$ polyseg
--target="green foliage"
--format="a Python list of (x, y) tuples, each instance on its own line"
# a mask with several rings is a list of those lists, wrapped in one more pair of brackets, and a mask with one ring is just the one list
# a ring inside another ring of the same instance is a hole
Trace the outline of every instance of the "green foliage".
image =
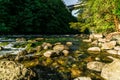
[(78, 22), (72, 23), (70, 23), (72, 28), (79, 29), (80, 31), (84, 31), (87, 27), (88, 28), (92, 31), (99, 32), (110, 32), (115, 31), (115, 26), (114, 17), (115, 15), (118, 19), (120, 15), (120, 1), (118, 0), (81, 0), (80, 6), (81, 5), (83, 5), (83, 7), (79, 7), (79, 11), (80, 9), (81, 11), (78, 16)]
[(73, 30), (69, 28), (69, 22), (71, 21), (75, 21), (75, 19), (71, 14), (66, 8), (64, 4), (61, 0), (16, 0), (0, 0), (0, 31), (6, 33), (4, 32), (15, 33), (47, 33), (68, 33), (72, 31)]

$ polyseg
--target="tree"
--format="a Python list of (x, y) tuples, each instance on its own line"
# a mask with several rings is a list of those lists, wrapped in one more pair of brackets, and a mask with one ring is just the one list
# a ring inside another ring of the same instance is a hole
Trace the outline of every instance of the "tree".
[(72, 32), (72, 29), (69, 28), (69, 22), (74, 21), (76, 20), (66, 8), (66, 7), (62, 1), (60, 0), (0, 0), (0, 32), (19, 33), (17, 34), (27, 33), (42, 34), (40, 33), (46, 34), (50, 34), (48, 33), (54, 34), (59, 33), (59, 34)]
[(98, 32), (105, 32), (120, 31), (120, 7), (119, 3), (120, 5), (120, 0), (81, 0), (81, 3), (79, 4), (84, 4), (83, 6), (79, 8), (80, 10), (80, 12), (78, 16), (78, 22), (72, 23), (72, 22), (70, 23), (72, 28), (79, 29), (80, 31), (84, 31), (87, 27), (88, 28), (93, 31)]

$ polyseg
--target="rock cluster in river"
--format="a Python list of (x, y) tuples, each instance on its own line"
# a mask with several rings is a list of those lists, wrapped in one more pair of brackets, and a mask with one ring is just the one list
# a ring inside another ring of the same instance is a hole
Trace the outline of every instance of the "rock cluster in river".
[(82, 41), (87, 42), (89, 42), (90, 39), (92, 41), (90, 41), (93, 46), (89, 48), (88, 47), (88, 51), (95, 52), (99, 52), (104, 50), (105, 51), (110, 54), (116, 54), (120, 55), (120, 43), (119, 45), (120, 39), (119, 38), (120, 36), (119, 35), (115, 35), (110, 38), (109, 40), (105, 38), (104, 39), (102, 34), (91, 34), (88, 40), (86, 39)]
[[(43, 49), (49, 49), (47, 50), (42, 54), (46, 57), (49, 57), (57, 55), (59, 55), (64, 54), (62, 55), (67, 56), (69, 53), (69, 48), (72, 44), (72, 42), (67, 42), (66, 45), (65, 45), (61, 43), (56, 43), (52, 45), (53, 44), (48, 43), (44, 43), (43, 42), (42, 46)], [(43, 44), (47, 44), (45, 45), (43, 45)]]
[[(16, 80), (19, 80), (19, 78), (23, 80), (29, 79), (29, 75), (31, 78), (35, 76), (34, 72), (24, 67), (20, 67), (22, 65), (18, 63), (16, 63), (17, 61), (20, 62), (25, 61), (26, 63), (29, 59), (30, 63), (27, 63), (30, 67), (34, 65), (34, 64), (38, 65), (37, 67), (33, 68), (33, 71), (35, 71), (38, 78), (40, 78), (36, 80), (44, 80), (43, 76), (42, 78), (42, 74), (46, 77), (46, 76), (50, 76), (54, 77), (55, 75), (59, 75), (59, 76), (63, 75), (65, 79), (69, 78), (69, 76), (74, 80), (91, 80), (95, 78), (99, 78), (98, 80), (100, 80), (101, 77), (106, 80), (120, 80), (120, 76), (119, 78), (120, 72), (120, 68), (119, 70), (120, 62), (119, 57), (118, 58), (114, 58), (110, 56), (106, 57), (112, 61), (105, 63), (107, 62), (102, 61), (104, 57), (102, 58), (101, 58), (102, 56), (98, 54), (104, 51), (106, 51), (107, 54), (113, 54), (119, 56), (120, 53), (120, 39), (114, 37), (109, 40), (105, 38), (104, 39), (102, 34), (92, 34), (89, 39), (82, 40), (86, 42), (91, 42), (91, 47), (90, 47), (87, 49), (89, 54), (87, 54), (79, 50), (74, 51), (72, 50), (73, 48), (73, 43), (71, 42), (62, 42), (64, 43), (59, 42), (53, 43), (47, 42), (43, 42), (40, 44), (35, 43), (37, 42), (39, 43), (45, 38), (37, 38), (33, 40), (26, 41), (26, 39), (16, 39), (16, 40), (15, 44), (8, 44), (7, 47), (8, 48), (15, 46), (16, 44), (21, 46), (21, 42), (22, 43), (24, 47), (24, 42), (28, 44), (27, 45), (26, 48), (17, 52), (16, 56), (6, 55), (1, 56), (6, 58), (5, 59), (10, 58), (7, 60), (11, 60), (12, 59), (14, 61), (8, 61), (8, 63), (5, 61), (4, 61), (6, 65), (2, 64), (0, 71), (4, 70), (3, 71), (2, 73), (5, 71), (3, 67), (5, 66), (5, 70), (7, 68), (8, 73), (14, 68), (14, 70), (6, 78), (14, 74), (12, 73), (14, 72), (16, 75), (14, 75)], [(51, 74), (49, 70), (54, 70), (53, 69), (58, 70), (56, 71), (62, 74), (55, 74), (57, 73)], [(15, 67), (9, 69), (9, 68), (10, 65), (7, 64), (14, 64), (14, 66)], [(20, 77), (23, 75), (19, 75), (21, 74), (26, 74), (26, 76)], [(97, 53), (97, 54), (89, 53), (91, 52)], [(48, 77), (49, 79), (54, 80), (54, 79)], [(46, 72), (43, 74), (43, 73), (46, 69)], [(36, 58), (39, 59), (37, 62)], [(73, 56), (72, 54), (69, 54), (73, 52)], [(96, 56), (91, 56), (93, 55), (98, 55)], [(39, 65), (42, 65), (42, 68), (40, 68), (41, 66)], [(88, 72), (90, 74), (85, 74)], [(6, 76), (8, 74), (3, 74)], [(99, 77), (97, 76), (95, 76), (99, 74)], [(15, 80), (11, 77), (12, 79), (10, 80)], [(34, 57), (35, 61), (33, 60)], [(19, 72), (19, 67), (20, 69), (20, 71)], [(58, 79), (61, 80), (62, 78)], [(49, 67), (49, 69), (46, 68)], [(28, 74), (28, 78), (27, 76)], [(1, 76), (0, 78), (1, 80)]]
[[(101, 34), (94, 34), (90, 35), (89, 39), (82, 40), (85, 42), (90, 42), (92, 47), (90, 47), (88, 48), (88, 52), (101, 52), (104, 51), (108, 54), (113, 54), (119, 56), (120, 54), (120, 42), (119, 44), (120, 40), (120, 34), (115, 35), (110, 37), (111, 38), (103, 38), (103, 35)], [(120, 75), (119, 77), (120, 73), (120, 66), (119, 68), (120, 64), (120, 59), (118, 58), (113, 58), (112, 56), (108, 56), (108, 58), (114, 60), (110, 63), (106, 63), (100, 62), (100, 59), (96, 58), (96, 61), (88, 62), (87, 64), (87, 68), (91, 70), (100, 72), (101, 73), (101, 77), (105, 79), (106, 80), (120, 80)], [(96, 53), (98, 54), (100, 53)]]

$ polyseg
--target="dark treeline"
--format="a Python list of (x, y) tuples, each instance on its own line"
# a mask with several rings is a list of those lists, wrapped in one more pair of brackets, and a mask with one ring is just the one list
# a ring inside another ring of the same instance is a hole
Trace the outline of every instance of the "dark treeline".
[(14, 34), (47, 34), (60, 34), (71, 33), (75, 33), (75, 31), (69, 28), (69, 22), (73, 22), (76, 21), (76, 20), (66, 8), (64, 4), (61, 0), (0, 0), (0, 33), (5, 34), (9, 34), (7, 33)]

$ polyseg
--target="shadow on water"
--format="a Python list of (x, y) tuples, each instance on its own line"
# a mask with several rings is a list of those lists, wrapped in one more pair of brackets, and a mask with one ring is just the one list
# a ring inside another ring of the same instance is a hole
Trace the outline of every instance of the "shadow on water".
[(38, 65), (36, 66), (31, 68), (35, 73), (36, 71), (36, 75), (37, 77), (31, 80), (71, 80), (70, 77), (64, 78), (66, 77), (64, 77), (56, 70), (49, 67)]

